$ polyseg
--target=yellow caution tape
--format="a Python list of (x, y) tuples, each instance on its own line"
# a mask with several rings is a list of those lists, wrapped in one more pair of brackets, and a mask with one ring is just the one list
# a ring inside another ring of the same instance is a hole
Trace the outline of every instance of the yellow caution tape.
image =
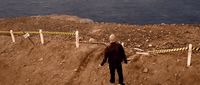
[(41, 33), (45, 34), (49, 34), (62, 35), (75, 35), (75, 32), (49, 32), (45, 31)]
[(169, 49), (157, 50), (150, 51), (153, 53), (158, 53), (156, 54), (163, 53), (173, 52), (180, 51), (184, 51), (188, 49), (188, 47), (182, 47), (184, 48), (179, 48)]
[[(46, 34), (59, 35), (75, 35), (75, 32), (52, 32), (44, 31), (41, 33)], [(24, 32), (13, 32), (13, 34), (22, 34), (26, 33), (33, 34), (39, 34), (39, 32), (31, 31), (26, 31)], [(0, 31), (0, 34), (10, 34), (10, 32), (8, 31)]]
[(196, 51), (200, 51), (200, 48), (198, 47), (193, 47), (192, 50)]
[[(158, 54), (161, 53), (166, 53), (170, 52), (183, 51), (188, 50), (188, 47), (185, 47), (181, 48), (167, 49), (158, 50), (148, 51), (150, 52)], [(193, 47), (192, 50), (196, 51), (200, 51), (200, 48), (198, 47)]]
[(11, 32), (8, 31), (0, 31), (0, 34), (7, 34)]

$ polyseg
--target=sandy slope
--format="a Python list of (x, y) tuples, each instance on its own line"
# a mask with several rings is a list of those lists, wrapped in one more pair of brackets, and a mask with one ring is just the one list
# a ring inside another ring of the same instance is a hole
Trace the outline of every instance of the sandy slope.
[[(192, 56), (192, 67), (186, 69), (187, 51), (179, 52), (175, 52), (163, 54), (158, 54), (147, 56), (139, 55), (135, 55), (135, 50), (131, 50), (136, 47), (146, 50), (170, 48), (183, 47), (191, 43), (196, 47), (199, 47), (200, 43), (200, 25), (177, 25), (173, 24), (169, 25), (161, 24), (163, 25), (128, 25), (112, 23), (94, 23), (90, 20), (81, 19), (77, 17), (65, 16), (66, 15), (58, 16), (52, 15), (50, 16), (20, 17), (21, 18), (1, 19), (0, 22), (0, 30), (6, 30), (13, 29), (14, 31), (21, 30), (31, 30), (35, 31), (41, 29), (51, 31), (71, 31), (80, 30), (81, 41), (86, 41), (90, 38), (94, 38), (101, 42), (107, 42), (109, 34), (114, 33), (118, 36), (121, 41), (125, 42), (126, 52), (127, 56), (135, 58), (128, 64), (123, 64), (125, 81), (127, 85), (199, 85), (200, 83), (200, 59), (200, 54), (196, 51)], [(25, 39), (21, 36), (17, 36), (16, 43), (12, 43), (9, 35), (4, 35), (0, 34), (0, 85), (109, 85), (109, 74), (107, 65), (98, 69), (97, 66), (101, 62), (103, 55), (103, 50), (106, 46), (85, 44), (81, 43), (81, 47), (77, 49), (75, 48), (74, 37), (54, 35), (54, 36), (45, 35), (45, 44), (41, 45), (39, 41), (38, 35), (31, 35), (31, 39), (34, 41), (35, 45), (31, 44), (29, 40)], [(152, 43), (152, 47), (147, 46)]]

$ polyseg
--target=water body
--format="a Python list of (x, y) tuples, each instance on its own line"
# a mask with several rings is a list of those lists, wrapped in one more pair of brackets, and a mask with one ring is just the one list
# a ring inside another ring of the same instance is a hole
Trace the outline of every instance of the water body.
[(158, 23), (193, 23), (200, 24), (200, 0), (0, 0), (0, 17), (13, 17), (24, 16), (41, 15), (58, 14), (62, 14), (73, 15), (91, 19), (95, 21), (111, 22), (124, 23), (147, 24)]

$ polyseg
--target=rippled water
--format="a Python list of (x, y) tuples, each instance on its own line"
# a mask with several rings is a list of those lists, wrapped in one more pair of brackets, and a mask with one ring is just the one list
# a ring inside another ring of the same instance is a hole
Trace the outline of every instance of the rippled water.
[(200, 23), (200, 0), (0, 0), (0, 17), (11, 17), (24, 16), (39, 15), (60, 14), (64, 14), (80, 16), (81, 17), (93, 19), (95, 21), (113, 22), (126, 23), (148, 24), (153, 23)]

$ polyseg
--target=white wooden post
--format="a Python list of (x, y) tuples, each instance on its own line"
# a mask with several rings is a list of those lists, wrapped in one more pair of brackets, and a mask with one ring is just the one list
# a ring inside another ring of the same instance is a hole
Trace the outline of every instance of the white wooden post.
[(76, 45), (76, 48), (79, 48), (79, 32), (77, 30), (75, 33), (76, 43), (75, 41)]
[(39, 31), (40, 35), (41, 43), (44, 44), (44, 40), (41, 28)]
[(192, 53), (192, 44), (189, 44), (188, 55), (187, 63), (187, 67), (189, 67), (191, 65), (191, 61), (192, 55), (191, 57)]
[(146, 55), (150, 55), (149, 52), (136, 52), (136, 54)]
[(11, 38), (12, 38), (12, 42), (15, 42), (15, 38), (13, 32), (13, 30), (10, 30)]

